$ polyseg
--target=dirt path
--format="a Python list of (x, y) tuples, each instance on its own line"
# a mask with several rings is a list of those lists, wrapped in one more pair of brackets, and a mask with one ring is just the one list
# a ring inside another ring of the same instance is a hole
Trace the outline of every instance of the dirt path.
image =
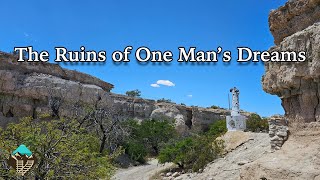
[(155, 174), (173, 165), (171, 163), (167, 163), (164, 165), (162, 165), (158, 164), (158, 160), (157, 159), (153, 159), (149, 161), (144, 165), (132, 167), (125, 169), (118, 169), (115, 175), (112, 179), (113, 180), (148, 180)]

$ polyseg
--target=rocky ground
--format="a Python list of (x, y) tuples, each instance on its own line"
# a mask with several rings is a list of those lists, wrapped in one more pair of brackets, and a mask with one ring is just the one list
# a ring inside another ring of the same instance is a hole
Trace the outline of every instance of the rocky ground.
[(303, 180), (319, 180), (320, 178), (320, 125), (315, 123), (313, 124), (318, 127), (307, 128), (304, 130), (296, 133), (289, 137), (288, 141), (282, 146), (281, 150), (279, 150), (262, 157), (256, 161), (252, 163), (246, 165), (242, 168), (240, 176), (242, 180), (266, 179), (271, 180), (275, 179), (290, 180), (296, 180), (294, 179)]
[(189, 179), (210, 180), (208, 179), (217, 180), (223, 180), (227, 179), (230, 180), (239, 179), (240, 175), (240, 170), (243, 165), (250, 163), (258, 159), (271, 153), (270, 148), (270, 142), (268, 134), (262, 133), (236, 132), (228, 132), (223, 138), (226, 142), (226, 150), (230, 152), (224, 156), (226, 157), (218, 159), (210, 164), (204, 169), (202, 173), (190, 173), (184, 174), (175, 179)]

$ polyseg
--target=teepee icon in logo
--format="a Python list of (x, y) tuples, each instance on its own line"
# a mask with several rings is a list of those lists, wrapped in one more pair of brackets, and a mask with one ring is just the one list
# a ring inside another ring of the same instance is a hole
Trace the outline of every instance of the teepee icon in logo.
[(8, 163), (10, 166), (14, 168), (19, 175), (23, 176), (33, 167), (36, 162), (36, 158), (35, 157), (32, 153), (26, 146), (22, 144), (14, 151), (13, 152), (9, 158)]

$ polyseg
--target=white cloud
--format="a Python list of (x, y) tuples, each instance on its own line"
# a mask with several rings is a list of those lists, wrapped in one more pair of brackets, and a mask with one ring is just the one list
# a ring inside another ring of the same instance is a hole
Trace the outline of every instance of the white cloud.
[(151, 84), (151, 87), (157, 88), (161, 87), (157, 84)]
[(27, 37), (29, 36), (29, 34), (25, 32), (24, 31), (24, 36)]
[(156, 84), (161, 85), (173, 87), (171, 86), (175, 86), (176, 85), (172, 82), (168, 80), (158, 80)]
[(190, 94), (191, 95), (187, 95), (187, 97), (192, 98), (194, 96)]
[(152, 87), (157, 88), (162, 87), (160, 85), (172, 87), (173, 86), (174, 86), (176, 85), (172, 82), (168, 80), (158, 80), (157, 82), (150, 85)]

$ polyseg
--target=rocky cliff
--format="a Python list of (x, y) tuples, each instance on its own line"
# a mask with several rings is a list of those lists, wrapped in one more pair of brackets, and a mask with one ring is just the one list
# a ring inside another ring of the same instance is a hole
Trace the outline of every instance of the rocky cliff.
[(31, 116), (35, 118), (43, 114), (48, 114), (60, 117), (73, 117), (80, 113), (84, 113), (87, 107), (101, 108), (105, 109), (111, 107), (117, 110), (117, 114), (119, 114), (121, 119), (134, 119), (141, 120), (153, 118), (158, 119), (162, 118), (174, 120), (177, 130), (182, 133), (192, 130), (199, 131), (205, 130), (212, 123), (217, 120), (222, 119), (229, 113), (227, 110), (219, 109), (210, 109), (195, 107), (190, 107), (179, 105), (172, 103), (157, 103), (156, 101), (139, 98), (134, 98), (126, 96), (110, 93), (113, 85), (92, 76), (75, 71), (67, 70), (62, 68), (58, 65), (47, 63), (29, 63), (25, 62), (21, 63), (16, 62), (17, 57), (10, 54), (0, 52), (0, 125), (4, 125), (11, 121), (17, 120), (22, 117)]
[(138, 120), (151, 119), (149, 118), (157, 119), (161, 119), (174, 120), (177, 130), (182, 133), (191, 130), (198, 131), (202, 131), (207, 129), (210, 124), (217, 120), (225, 119), (225, 116), (229, 114), (229, 111), (222, 109), (212, 109), (197, 107), (189, 107), (173, 103), (157, 102), (153, 100), (144, 99), (138, 98), (132, 98), (127, 96), (115, 94), (110, 94), (111, 100), (112, 98), (117, 109), (119, 109), (122, 117), (127, 119), (134, 118)]
[(271, 11), (269, 17), (269, 24), (270, 30), (274, 38), (275, 44), (278, 45), (287, 37), (295, 33), (303, 30), (316, 22), (318, 22), (320, 18), (320, 5), (319, 7), (320, 1), (318, 0), (289, 0), (285, 5), (281, 7), (276, 10)]
[(248, 180), (255, 179), (286, 179), (290, 180), (295, 179), (320, 179), (320, 158), (319, 154), (320, 144), (320, 61), (320, 0), (290, 0), (285, 5), (270, 13), (269, 22), (271, 31), (274, 35), (276, 46), (271, 48), (270, 51), (305, 51), (307, 58), (305, 62), (285, 62), (277, 63), (273, 62), (265, 63), (265, 74), (262, 80), (263, 87), (266, 92), (277, 95), (281, 98), (283, 107), (285, 111), (285, 117), (289, 125), (289, 132), (285, 123), (278, 123), (276, 118), (270, 125), (271, 144), (274, 148), (280, 150), (267, 154), (253, 162), (245, 165), (241, 168), (240, 175), (240, 179)]
[(269, 50), (272, 51), (305, 51), (307, 59), (305, 62), (282, 62), (277, 63), (271, 62), (265, 63), (265, 74), (262, 80), (263, 88), (267, 93), (278, 95), (281, 99), (287, 117), (291, 125), (309, 122), (320, 121), (320, 110), (319, 101), (320, 90), (319, 86), (320, 76), (320, 23), (320, 0), (296, 0), (288, 2), (277, 10), (271, 12), (269, 19), (270, 29), (274, 36), (277, 45)]

